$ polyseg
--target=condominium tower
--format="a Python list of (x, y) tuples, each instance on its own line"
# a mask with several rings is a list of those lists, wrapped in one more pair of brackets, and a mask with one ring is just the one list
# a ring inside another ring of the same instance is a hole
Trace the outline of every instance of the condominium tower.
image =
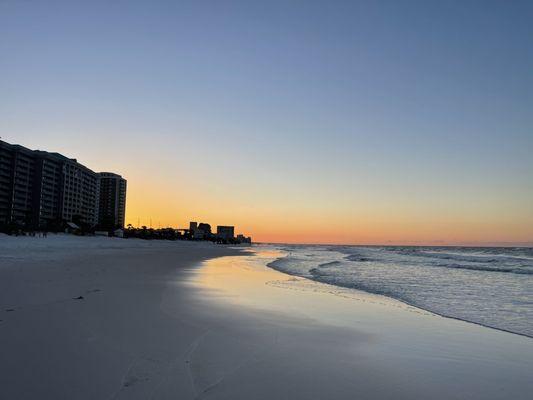
[(127, 181), (119, 175), (108, 172), (103, 172), (98, 174), (100, 179), (99, 215), (99, 229), (112, 230), (110, 229), (124, 228), (125, 214), (126, 192)]
[[(100, 175), (73, 159), (60, 154), (37, 150), (31, 150), (19, 145), (10, 144), (0, 140), (0, 228), (10, 225), (27, 228), (60, 229), (65, 222), (73, 222), (91, 227), (99, 225)], [(123, 225), (125, 201), (125, 185), (124, 183), (123, 201), (119, 206)]]

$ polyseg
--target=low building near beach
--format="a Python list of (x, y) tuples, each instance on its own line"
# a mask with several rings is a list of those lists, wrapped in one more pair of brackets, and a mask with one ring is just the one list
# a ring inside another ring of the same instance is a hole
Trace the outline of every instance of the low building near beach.
[(80, 234), (81, 232), (81, 227), (76, 224), (72, 222), (66, 222), (66, 224), (65, 233), (74, 234)]

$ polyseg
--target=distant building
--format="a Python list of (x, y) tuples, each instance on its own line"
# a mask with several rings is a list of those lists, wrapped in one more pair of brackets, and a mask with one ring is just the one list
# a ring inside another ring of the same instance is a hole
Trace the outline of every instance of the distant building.
[(202, 231), (204, 234), (205, 235), (210, 235), (211, 233), (211, 228), (210, 224), (206, 223), (200, 223), (198, 226), (198, 230)]
[(245, 244), (251, 244), (252, 240), (251, 237), (247, 237), (242, 234), (238, 234), (236, 238), (236, 242), (238, 243)]
[(198, 223), (193, 221), (192, 220), (189, 224), (189, 238), (197, 240), (201, 240), (205, 238), (204, 237), (203, 231), (199, 230)]
[(217, 226), (217, 231), (216, 235), (218, 239), (226, 241), (234, 239), (234, 226)]
[(205, 240), (210, 239), (212, 235), (211, 232), (211, 228), (210, 224), (204, 223), (200, 223), (196, 225), (196, 222), (194, 222), (194, 226), (192, 222), (190, 226), (192, 238), (196, 240)]
[(109, 230), (124, 229), (125, 214), (126, 196), (127, 181), (119, 175), (108, 172), (103, 172), (98, 174), (100, 179), (99, 202), (99, 207), (98, 224), (101, 229)]

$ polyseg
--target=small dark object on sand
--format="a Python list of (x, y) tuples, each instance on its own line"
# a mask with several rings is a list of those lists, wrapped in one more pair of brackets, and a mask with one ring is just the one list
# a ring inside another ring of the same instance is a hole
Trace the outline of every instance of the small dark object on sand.
[(78, 296), (80, 297), (72, 298), (76, 300), (81, 300), (85, 298), (82, 296)]

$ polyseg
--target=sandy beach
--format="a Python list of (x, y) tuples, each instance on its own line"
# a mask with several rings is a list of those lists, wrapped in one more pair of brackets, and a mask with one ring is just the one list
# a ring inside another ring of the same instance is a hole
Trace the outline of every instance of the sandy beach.
[(533, 339), (438, 316), (384, 297), (349, 289), (343, 289), (283, 274), (265, 266), (279, 255), (273, 248), (233, 249), (208, 243), (172, 242), (70, 237), (59, 235), (45, 239), (0, 237), (0, 383), (2, 398), (11, 399), (364, 399), (528, 399), (533, 389)]

